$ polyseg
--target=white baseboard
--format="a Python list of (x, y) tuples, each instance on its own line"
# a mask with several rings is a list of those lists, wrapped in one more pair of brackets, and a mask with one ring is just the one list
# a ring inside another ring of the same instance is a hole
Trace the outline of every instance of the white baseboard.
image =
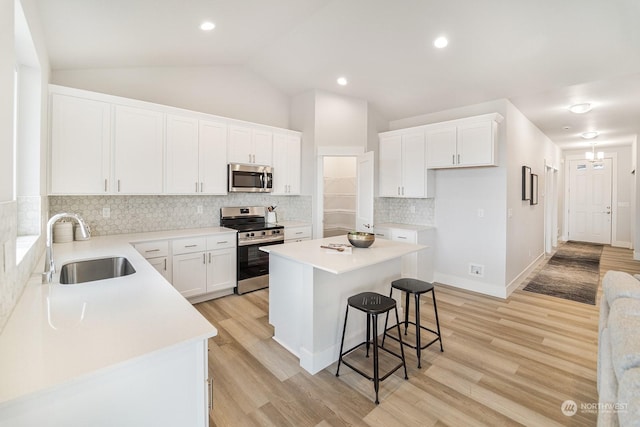
[(434, 282), (442, 283), (442, 284), (475, 292), (504, 299), (506, 299), (507, 295), (506, 288), (500, 285), (481, 282), (457, 276), (444, 274), (438, 272), (434, 272)]
[(514, 291), (522, 284), (522, 280), (526, 279), (527, 276), (533, 271), (540, 261), (544, 258), (545, 254), (542, 253), (532, 262), (517, 276), (511, 281), (507, 287), (507, 297)]

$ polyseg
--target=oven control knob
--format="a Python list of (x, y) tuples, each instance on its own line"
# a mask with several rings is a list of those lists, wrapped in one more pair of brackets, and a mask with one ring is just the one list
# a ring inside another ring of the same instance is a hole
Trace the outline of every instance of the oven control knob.
[(247, 233), (248, 238), (249, 237), (253, 237), (254, 235), (254, 234), (252, 231), (251, 233)]
[(262, 234), (263, 236), (267, 234), (266, 233), (265, 231), (262, 231)]

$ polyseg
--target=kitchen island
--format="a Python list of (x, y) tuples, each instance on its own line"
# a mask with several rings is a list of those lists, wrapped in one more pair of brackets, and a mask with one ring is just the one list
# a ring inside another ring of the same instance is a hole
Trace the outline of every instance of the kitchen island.
[[(345, 235), (328, 238), (263, 247), (262, 250), (270, 253), (269, 302), (269, 321), (274, 327), (274, 339), (300, 359), (300, 365), (312, 375), (337, 361), (347, 298), (360, 292), (371, 291), (388, 295), (391, 281), (401, 277), (401, 257), (424, 249), (428, 246), (378, 239), (368, 248), (349, 248), (342, 252), (320, 247), (334, 244), (349, 244)], [(351, 311), (345, 337), (345, 349), (363, 341), (366, 333), (366, 322), (364, 313)], [(380, 331), (383, 327), (384, 317), (380, 317)]]

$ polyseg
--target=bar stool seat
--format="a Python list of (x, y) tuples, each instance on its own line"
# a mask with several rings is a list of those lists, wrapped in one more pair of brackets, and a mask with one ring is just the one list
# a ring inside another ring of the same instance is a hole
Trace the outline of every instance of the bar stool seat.
[[(408, 379), (406, 364), (402, 345), (400, 345), (401, 354), (398, 354), (388, 349), (378, 345), (378, 315), (386, 313), (387, 317), (391, 310), (395, 310), (397, 332), (398, 334), (397, 340), (402, 344), (402, 339), (396, 301), (389, 297), (373, 292), (363, 292), (348, 298), (342, 335), (338, 364), (336, 374), (337, 378), (339, 375), (340, 365), (344, 364), (366, 378), (374, 382), (375, 396), (375, 404), (379, 403), (378, 395), (379, 389), (379, 383), (388, 377), (401, 367), (404, 367), (405, 379)], [(348, 315), (350, 306), (351, 307), (367, 314), (367, 325), (366, 340), (360, 343), (348, 350), (343, 352), (344, 341)], [(342, 358), (362, 346), (366, 344), (366, 357), (369, 358), (369, 349), (372, 342), (373, 346), (373, 374), (372, 376), (356, 367)], [(401, 361), (381, 377), (379, 371), (379, 359), (378, 354), (379, 348), (394, 356)], [(373, 337), (371, 337), (371, 329), (373, 329)]]
[[(416, 340), (415, 345), (409, 343), (405, 341), (400, 344), (417, 350), (418, 368), (421, 368), (421, 351), (438, 341), (440, 345), (440, 351), (443, 352), (443, 348), (435, 295), (434, 284), (413, 278), (402, 278), (396, 280), (391, 283), (390, 298), (394, 288), (405, 293), (405, 317), (403, 322), (405, 331), (403, 335), (407, 335), (408, 325), (410, 324), (416, 326)], [(436, 326), (436, 330), (428, 328), (420, 324), (420, 295), (431, 291), (432, 295)], [(410, 309), (409, 298), (410, 295), (414, 295), (415, 301), (415, 321), (409, 321), (409, 313)], [(424, 330), (434, 335), (436, 337), (424, 345), (421, 344), (421, 331)], [(382, 342), (384, 346), (384, 340), (387, 336), (392, 339), (398, 341), (396, 337), (387, 334), (387, 331), (393, 329), (394, 326), (387, 328), (388, 313), (385, 322), (385, 331)]]

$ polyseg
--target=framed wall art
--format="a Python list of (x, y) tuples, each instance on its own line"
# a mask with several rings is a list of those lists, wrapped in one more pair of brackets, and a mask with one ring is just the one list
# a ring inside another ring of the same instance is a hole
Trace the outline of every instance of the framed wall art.
[(536, 174), (531, 174), (531, 197), (530, 204), (533, 205), (537, 205), (538, 203), (538, 175)]
[(531, 168), (527, 166), (522, 166), (522, 201), (531, 201)]

